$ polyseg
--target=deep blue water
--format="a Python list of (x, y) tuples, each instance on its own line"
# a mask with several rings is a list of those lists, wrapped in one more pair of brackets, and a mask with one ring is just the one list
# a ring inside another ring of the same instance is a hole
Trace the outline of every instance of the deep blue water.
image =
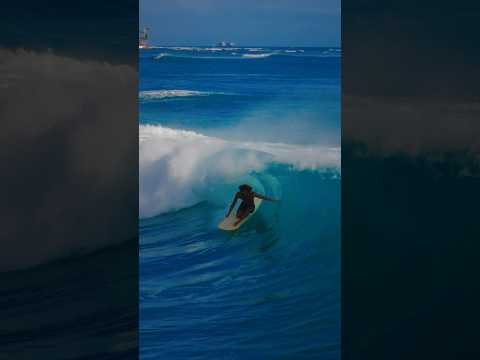
[[(156, 48), (140, 51), (140, 355), (144, 359), (339, 359), (340, 353), (340, 50), (332, 48), (252, 48), (220, 49), (211, 48)], [(263, 202), (256, 215), (236, 232), (226, 233), (217, 228), (239, 184), (247, 181), (259, 192), (281, 199), (278, 203)]]
[(138, 313), (136, 305), (138, 293), (137, 251), (137, 241), (135, 239), (118, 246), (113, 246), (94, 253), (79, 257), (75, 256), (45, 264), (28, 270), (0, 273), (0, 304), (1, 314), (0, 337), (0, 359), (136, 359), (138, 352), (138, 339), (137, 335)]

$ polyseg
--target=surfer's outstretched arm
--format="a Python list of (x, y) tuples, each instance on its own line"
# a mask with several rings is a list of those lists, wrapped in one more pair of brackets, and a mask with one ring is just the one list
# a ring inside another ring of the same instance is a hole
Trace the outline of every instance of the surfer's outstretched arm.
[(236, 194), (229, 209), (227, 215), (226, 213), (226, 217), (228, 217), (235, 206), (236, 203), (238, 199), (238, 194)]
[(261, 199), (269, 201), (273, 201), (275, 202), (280, 200), (273, 198), (263, 195), (256, 193), (254, 193), (254, 196)]

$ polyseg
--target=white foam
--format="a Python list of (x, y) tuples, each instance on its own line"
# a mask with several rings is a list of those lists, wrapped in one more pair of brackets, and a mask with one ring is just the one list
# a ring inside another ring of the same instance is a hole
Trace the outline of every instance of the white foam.
[(227, 48), (202, 48), (198, 50), (201, 51), (207, 51), (218, 52), (234, 50), (239, 50), (242, 48), (238, 48), (231, 47)]
[(207, 96), (213, 94), (210, 92), (206, 92), (190, 90), (178, 90), (172, 89), (174, 90), (155, 90), (141, 91), (139, 94), (140, 99), (146, 100), (153, 99), (158, 99), (169, 98), (180, 97), (203, 96)]
[(329, 148), (321, 146), (305, 146), (266, 142), (247, 142), (233, 141), (207, 136), (191, 131), (170, 129), (162, 126), (141, 125), (139, 131), (140, 142), (139, 147), (139, 207), (140, 217), (148, 217), (193, 205), (203, 199), (199, 195), (202, 189), (212, 186), (216, 183), (232, 180), (245, 175), (252, 171), (261, 171), (269, 164), (275, 162), (283, 163), (291, 166), (298, 170), (317, 170), (334, 169), (339, 172), (340, 164), (340, 150), (336, 148)]
[(180, 51), (193, 51), (198, 49), (199, 48), (191, 47), (167, 47), (170, 49)]
[(169, 56), (169, 54), (165, 53), (161, 53), (155, 56), (154, 57), (155, 60), (157, 60), (167, 56)]
[(271, 53), (265, 53), (263, 54), (243, 54), (242, 57), (245, 58), (267, 58), (275, 54)]
[(216, 52), (220, 51), (237, 50), (242, 49), (238, 47), (219, 48), (221, 47), (168, 47), (157, 46), (151, 48), (165, 49), (177, 51), (187, 51), (191, 52), (198, 51), (196, 52), (205, 51), (209, 51)]

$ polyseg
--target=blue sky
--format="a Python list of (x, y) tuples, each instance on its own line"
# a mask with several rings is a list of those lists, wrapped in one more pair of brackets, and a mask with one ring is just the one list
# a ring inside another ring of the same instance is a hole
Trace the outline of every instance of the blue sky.
[(158, 45), (212, 45), (222, 40), (234, 42), (239, 45), (304, 46), (340, 46), (341, 28), (341, 5), (340, 0), (140, 0), (140, 27), (149, 26), (151, 30), (151, 43)]

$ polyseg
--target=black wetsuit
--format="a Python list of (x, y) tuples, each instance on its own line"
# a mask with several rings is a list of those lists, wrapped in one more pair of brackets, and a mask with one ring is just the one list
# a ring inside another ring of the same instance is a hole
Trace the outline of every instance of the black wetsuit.
[(253, 191), (252, 193), (246, 196), (245, 196), (240, 193), (238, 195), (238, 199), (239, 197), (242, 201), (237, 211), (244, 211), (246, 210), (251, 213), (252, 212), (255, 210), (254, 195)]

